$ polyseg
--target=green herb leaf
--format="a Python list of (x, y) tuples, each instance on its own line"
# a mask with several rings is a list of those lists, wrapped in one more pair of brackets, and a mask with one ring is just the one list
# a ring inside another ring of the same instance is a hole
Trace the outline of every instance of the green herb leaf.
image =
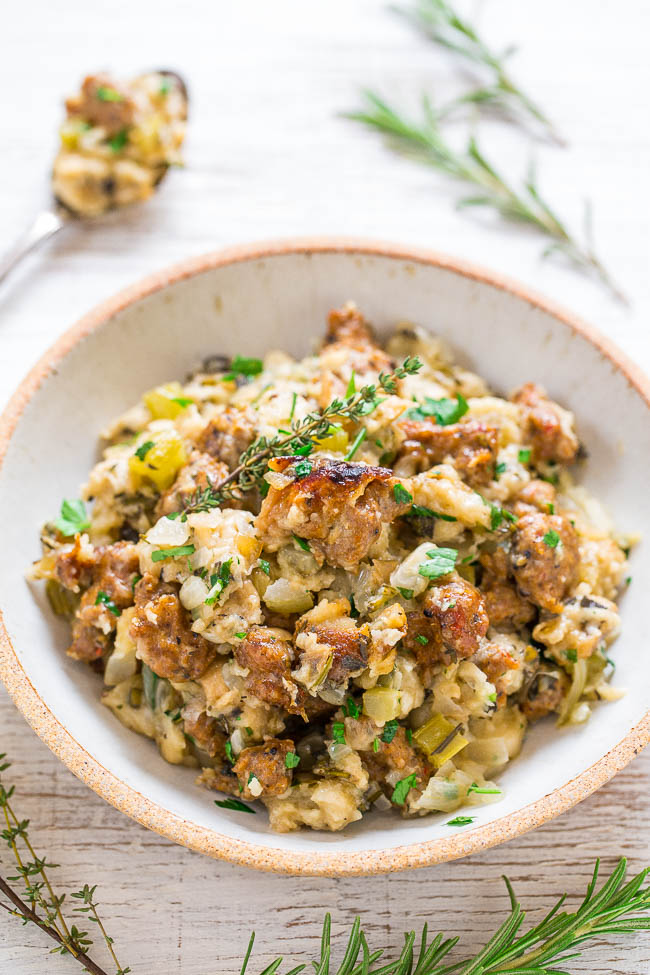
[(495, 480), (498, 480), (501, 474), (505, 473), (507, 469), (507, 465), (505, 462), (501, 462), (496, 465), (495, 470)]
[(66, 537), (71, 537), (79, 533), (87, 532), (90, 528), (90, 521), (85, 508), (84, 502), (80, 500), (64, 500), (62, 503), (59, 518), (54, 522), (55, 526), (60, 533)]
[(308, 475), (312, 472), (313, 466), (309, 460), (303, 459), (294, 464), (293, 471), (297, 478), (302, 478)]
[(219, 807), (231, 810), (255, 814), (256, 810), (252, 808), (245, 803), (238, 799), (230, 797), (224, 800), (215, 800), (214, 804)]
[(194, 403), (194, 401), (192, 398), (181, 396), (177, 396), (179, 397), (174, 397), (170, 400), (183, 408), (186, 408)]
[(529, 464), (531, 457), (531, 448), (526, 448), (524, 449), (520, 449), (518, 453), (518, 459), (520, 463), (525, 464)]
[(155, 550), (151, 554), (151, 558), (153, 562), (158, 562), (167, 559), (180, 557), (193, 554), (195, 551), (195, 547), (192, 543), (187, 545), (171, 547), (164, 549)]
[(247, 636), (246, 632), (242, 631), (243, 632), (237, 632), (233, 635), (238, 639), (243, 639)]
[(346, 704), (342, 706), (342, 710), (345, 715), (355, 719), (359, 718), (360, 713), (361, 713), (360, 709), (356, 703), (353, 698), (348, 698)]
[(355, 376), (355, 372), (356, 371), (352, 370), (351, 376), (345, 393), (346, 399), (353, 397), (356, 393)]
[(466, 816), (458, 816), (453, 819), (448, 821), (446, 825), (450, 826), (459, 827), (469, 825), (473, 823), (476, 817)]
[(367, 436), (367, 432), (365, 428), (362, 428), (358, 433), (353, 442), (345, 457), (346, 461), (352, 460), (355, 454)]
[(337, 744), (346, 744), (345, 735), (345, 726), (343, 722), (334, 722), (332, 725), (332, 737), (333, 741)]
[(413, 502), (413, 496), (404, 488), (402, 484), (398, 482), (393, 486), (393, 493), (395, 501), (399, 504), (405, 504)]
[(566, 658), (573, 663), (577, 663), (578, 657), (577, 649), (571, 648), (564, 651)]
[(285, 767), (288, 769), (293, 769), (297, 767), (300, 762), (300, 757), (297, 753), (293, 752), (288, 752), (285, 757)]
[(263, 363), (261, 359), (242, 357), (237, 354), (231, 361), (228, 373), (223, 377), (223, 381), (231, 381), (241, 377), (246, 378), (250, 378), (259, 375), (263, 370)]
[(230, 764), (235, 764), (235, 758), (233, 752), (232, 743), (228, 739), (224, 746), (224, 750), (227, 758)]
[(143, 684), (143, 692), (146, 700), (151, 710), (155, 712), (156, 706), (156, 691), (160, 678), (147, 665), (143, 663), (141, 673)]
[(381, 739), (386, 743), (391, 743), (396, 735), (399, 726), (397, 719), (391, 719), (386, 722), (383, 728)]
[(95, 602), (96, 606), (101, 604), (105, 605), (108, 610), (118, 618), (121, 614), (121, 610), (116, 605), (114, 601), (108, 595), (104, 590), (100, 590), (97, 595)]
[(409, 792), (413, 788), (417, 787), (417, 781), (416, 774), (413, 773), (403, 779), (398, 781), (393, 791), (391, 799), (392, 802), (398, 805), (404, 805)]
[(414, 590), (400, 587), (398, 587), (398, 590), (402, 596), (406, 600), (411, 600), (414, 595)]
[(472, 793), (479, 794), (492, 795), (501, 794), (501, 790), (497, 788), (478, 787), (476, 783), (472, 783), (467, 791), (468, 795)]
[(448, 574), (454, 570), (458, 553), (457, 550), (449, 548), (435, 548), (427, 552), (428, 560), (420, 564), (418, 570), (419, 574), (429, 579), (435, 579)]
[(294, 540), (303, 551), (310, 552), (310, 547), (308, 543), (305, 539), (300, 538), (294, 534), (292, 536)]
[(409, 513), (408, 514), (409, 517), (424, 518), (433, 518), (449, 522), (456, 522), (457, 518), (456, 517), (436, 512), (426, 507), (415, 504), (413, 504)]
[(421, 634), (417, 634), (415, 638), (417, 642), (418, 642), (423, 645), (427, 645), (429, 641), (427, 637)]
[(231, 573), (232, 557), (222, 563), (217, 572), (210, 577), (211, 588), (204, 602), (206, 605), (213, 605), (218, 599), (230, 581), (231, 577)]
[(444, 426), (455, 423), (466, 414), (469, 408), (467, 401), (461, 394), (457, 394), (455, 401), (449, 398), (435, 399), (426, 397), (423, 403), (406, 411), (406, 415), (409, 419), (422, 420), (433, 416), (437, 423)]
[(108, 145), (114, 153), (122, 152), (128, 141), (128, 130), (124, 128), (106, 140)]
[(491, 522), (490, 527), (494, 532), (504, 521), (507, 522), (513, 523), (518, 520), (516, 515), (506, 509), (490, 503), (490, 514)]
[(557, 531), (551, 529), (543, 536), (543, 540), (546, 545), (550, 548), (555, 549), (561, 541), (560, 536)]
[[(143, 462), (145, 458), (150, 449), (154, 446), (154, 441), (148, 440), (138, 447), (135, 451), (135, 456)], [(178, 516), (178, 513), (172, 513), (177, 516)]]
[(170, 78), (163, 76), (160, 86), (158, 91), (160, 95), (165, 96), (169, 93), (172, 88), (172, 83)]
[(378, 752), (380, 747), (380, 743), (378, 738), (373, 739), (373, 752), (377, 753)]
[(114, 88), (107, 86), (99, 86), (96, 91), (96, 96), (100, 101), (107, 102), (124, 102), (124, 96)]
[(262, 571), (268, 576), (270, 575), (270, 564), (267, 560), (260, 558), (259, 561), (259, 566)]

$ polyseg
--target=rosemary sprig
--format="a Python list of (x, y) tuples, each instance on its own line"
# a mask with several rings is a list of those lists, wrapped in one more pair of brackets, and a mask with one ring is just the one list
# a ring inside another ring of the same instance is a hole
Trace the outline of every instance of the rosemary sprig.
[[(14, 811), (11, 802), (15, 789), (14, 785), (7, 787), (2, 781), (2, 775), (10, 766), (4, 753), (0, 755), (0, 805), (6, 826), (0, 834), (11, 851), (17, 866), (17, 874), (6, 878), (0, 876), (0, 890), (9, 900), (10, 904), (0, 902), (0, 906), (9, 914), (21, 919), (24, 924), (34, 923), (56, 943), (51, 953), (71, 954), (91, 975), (109, 975), (87, 953), (94, 943), (86, 931), (79, 930), (75, 924), (67, 924), (62, 911), (66, 895), (55, 893), (47, 873), (58, 866), (37, 855), (31, 843), (28, 832), (29, 820), (19, 820)], [(115, 975), (127, 975), (132, 969), (120, 967), (113, 945), (113, 940), (107, 933), (98, 913), (94, 895), (96, 888), (85, 885), (83, 889), (70, 895), (84, 903), (74, 911), (86, 914), (89, 920), (97, 925), (113, 961)], [(22, 897), (10, 884), (22, 882), (24, 886)]]
[[(319, 958), (310, 963), (317, 975), (450, 975), (569, 975), (564, 964), (582, 953), (575, 949), (592, 939), (650, 929), (650, 886), (642, 887), (650, 871), (648, 867), (626, 883), (626, 860), (622, 858), (606, 881), (596, 891), (600, 861), (596, 862), (592, 878), (580, 907), (573, 913), (560, 911), (567, 896), (562, 896), (542, 920), (525, 933), (520, 933), (526, 917), (508, 879), (504, 878), (511, 901), (511, 913), (481, 951), (463, 960), (448, 962), (448, 956), (459, 940), (438, 935), (429, 943), (427, 924), (423, 926), (418, 949), (414, 930), (406, 934), (400, 956), (393, 961), (374, 966), (384, 953), (383, 948), (371, 952), (358, 917), (354, 922), (341, 964), (337, 967), (332, 965), (331, 922), (329, 913), (324, 919)], [(265, 968), (261, 975), (280, 975), (281, 956)], [(254, 941), (254, 933), (249, 942), (240, 975), (246, 975)], [(307, 969), (307, 964), (300, 964), (285, 975), (294, 975)]]
[(406, 358), (401, 365), (389, 373), (379, 373), (377, 385), (370, 384), (342, 399), (336, 398), (325, 408), (311, 413), (301, 419), (291, 421), (289, 431), (283, 431), (272, 437), (263, 436), (256, 439), (241, 456), (238, 464), (232, 472), (218, 483), (198, 491), (190, 497), (184, 508), (185, 513), (209, 510), (218, 506), (225, 500), (237, 497), (241, 494), (263, 486), (270, 459), (292, 453), (298, 458), (306, 455), (323, 439), (328, 435), (333, 420), (345, 419), (358, 422), (375, 409), (380, 402), (379, 391), (391, 394), (397, 391), (397, 381), (418, 372), (423, 365), (416, 355)]
[(445, 111), (467, 104), (485, 105), (501, 110), (508, 114), (525, 113), (541, 125), (548, 136), (559, 145), (565, 144), (550, 120), (536, 102), (514, 81), (505, 68), (505, 62), (517, 49), (511, 45), (501, 53), (494, 51), (479, 34), (476, 28), (460, 15), (453, 5), (443, 0), (416, 0), (414, 6), (408, 8), (394, 7), (397, 12), (404, 16), (429, 38), (437, 44), (455, 53), (465, 60), (483, 67), (491, 77), (491, 83), (467, 93), (448, 105)]
[(542, 195), (537, 184), (536, 175), (532, 167), (518, 190), (509, 184), (482, 152), (476, 139), (471, 136), (465, 149), (456, 150), (445, 139), (440, 128), (440, 116), (426, 95), (422, 98), (422, 120), (411, 121), (390, 106), (376, 93), (365, 90), (366, 108), (352, 113), (346, 113), (346, 117), (359, 122), (389, 138), (398, 149), (454, 179), (475, 187), (479, 191), (458, 201), (458, 208), (485, 207), (493, 209), (505, 220), (522, 224), (532, 228), (551, 241), (541, 254), (544, 258), (559, 252), (575, 267), (598, 278), (620, 302), (626, 303), (626, 299), (595, 252), (591, 232), (590, 210), (586, 208), (584, 240), (576, 238)]

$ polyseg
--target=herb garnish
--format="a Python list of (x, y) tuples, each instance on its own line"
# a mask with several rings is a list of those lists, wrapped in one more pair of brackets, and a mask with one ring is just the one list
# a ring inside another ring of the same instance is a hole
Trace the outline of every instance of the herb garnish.
[(356, 720), (360, 715), (361, 712), (359, 707), (356, 703), (353, 698), (348, 698), (347, 703), (342, 705), (341, 709), (344, 715), (348, 716)]
[(365, 428), (362, 428), (357, 435), (345, 456), (345, 460), (347, 461), (351, 460), (367, 436), (367, 432)]
[(292, 536), (294, 540), (303, 551), (310, 552), (310, 547), (308, 543), (305, 539), (301, 538), (294, 534)]
[(193, 544), (178, 546), (156, 550), (151, 553), (151, 558), (153, 562), (158, 562), (170, 558), (176, 558), (193, 554), (195, 551), (195, 547)]
[(139, 460), (144, 461), (145, 458), (150, 449), (154, 446), (154, 441), (148, 440), (138, 447), (135, 451), (135, 455)]
[(429, 579), (435, 579), (448, 574), (454, 570), (458, 553), (457, 550), (449, 548), (435, 548), (427, 552), (428, 560), (420, 564), (418, 571), (419, 574)]
[(96, 96), (100, 101), (107, 102), (124, 102), (124, 96), (114, 88), (107, 86), (99, 86), (96, 90)]
[(293, 752), (287, 752), (285, 759), (285, 767), (288, 769), (293, 769), (297, 767), (300, 762), (300, 757), (297, 753)]
[(406, 417), (415, 420), (423, 420), (429, 417), (434, 417), (437, 423), (444, 426), (456, 423), (462, 416), (466, 414), (469, 408), (467, 401), (461, 394), (457, 394), (455, 400), (447, 398), (437, 399), (425, 397), (424, 403), (406, 411)]
[(345, 394), (346, 398), (350, 398), (355, 395), (356, 391), (355, 376), (355, 372), (353, 369), (347, 386)]
[(550, 548), (555, 549), (561, 541), (560, 536), (556, 530), (550, 529), (543, 537), (543, 542)]
[(518, 459), (520, 463), (525, 464), (529, 464), (531, 457), (531, 448), (526, 448), (524, 449), (520, 449), (518, 453)]
[(345, 735), (345, 726), (343, 722), (334, 722), (332, 725), (332, 737), (333, 741), (337, 744), (346, 744)]
[(390, 719), (385, 724), (382, 731), (381, 740), (388, 744), (392, 742), (397, 732), (399, 726), (396, 719)]
[(466, 816), (458, 816), (453, 819), (448, 821), (445, 825), (457, 827), (469, 825), (473, 823), (476, 817)]
[(112, 598), (110, 598), (106, 592), (102, 590), (100, 590), (97, 595), (95, 602), (96, 606), (101, 604), (105, 605), (110, 612), (118, 618), (121, 614), (121, 610), (116, 605)]
[(405, 504), (413, 502), (413, 496), (404, 488), (402, 484), (398, 482), (394, 485), (393, 494), (395, 501), (399, 504)]
[(250, 378), (260, 374), (263, 370), (263, 363), (261, 359), (243, 357), (236, 355), (230, 362), (229, 370), (223, 377), (223, 381), (233, 381), (239, 378)]
[(414, 590), (401, 587), (398, 587), (398, 590), (402, 596), (406, 600), (411, 600), (414, 595)]
[[(270, 438), (263, 436), (255, 440), (240, 457), (239, 463), (230, 474), (218, 483), (196, 491), (185, 506), (185, 511), (206, 511), (219, 506), (224, 500), (241, 497), (241, 493), (257, 489), (262, 492), (269, 487), (264, 478), (268, 468), (268, 461), (274, 458), (284, 456), (289, 452), (309, 451), (327, 436), (333, 419), (357, 420), (375, 409), (379, 401), (376, 384), (365, 386), (351, 397), (332, 400), (328, 406), (291, 423), (291, 431), (285, 436), (279, 434)], [(387, 392), (395, 391), (397, 380), (418, 372), (423, 365), (417, 357), (407, 357), (402, 364), (390, 373), (380, 373), (377, 386)]]
[(454, 522), (458, 521), (456, 517), (436, 512), (426, 507), (415, 504), (413, 504), (407, 517), (424, 518), (433, 518), (449, 522)]
[(421, 634), (417, 634), (415, 638), (417, 642), (418, 642), (423, 645), (427, 645), (429, 641), (427, 637)]
[(84, 502), (80, 500), (64, 500), (62, 503), (59, 517), (54, 522), (55, 526), (60, 533), (66, 537), (71, 537), (79, 533), (87, 532), (90, 527), (90, 520), (85, 508)]
[(501, 474), (505, 473), (507, 469), (507, 465), (505, 462), (501, 462), (496, 465), (495, 470), (495, 480), (498, 480)]
[(215, 800), (214, 804), (219, 807), (231, 810), (245, 812), (255, 814), (256, 810), (252, 808), (245, 803), (238, 799), (230, 797), (224, 800)]
[(218, 599), (230, 581), (231, 577), (231, 573), (232, 557), (221, 564), (217, 572), (211, 575), (210, 580), (211, 588), (204, 602), (207, 605), (213, 605)]
[(106, 140), (108, 145), (113, 152), (117, 153), (123, 150), (128, 141), (128, 130), (124, 128)]
[(570, 662), (577, 663), (578, 657), (577, 649), (571, 648), (564, 651), (566, 657)]
[(397, 805), (404, 805), (409, 792), (413, 788), (417, 787), (417, 781), (416, 774), (413, 773), (403, 779), (398, 781), (394, 789), (390, 800)]
[(496, 530), (504, 521), (512, 523), (516, 522), (518, 520), (517, 516), (508, 510), (493, 504), (490, 504), (490, 527), (492, 531)]
[(479, 787), (476, 783), (472, 783), (468, 789), (467, 792), (468, 795), (473, 793), (478, 794), (484, 794), (488, 795), (493, 794), (501, 794), (501, 790), (497, 788), (492, 789), (484, 787)]
[(227, 740), (224, 746), (224, 750), (227, 758), (230, 764), (235, 764), (235, 760), (231, 741)]
[(312, 472), (313, 466), (309, 460), (303, 459), (294, 464), (293, 471), (294, 475), (298, 478), (302, 478), (308, 475)]
[(259, 558), (259, 567), (267, 576), (270, 575), (270, 564), (267, 560)]

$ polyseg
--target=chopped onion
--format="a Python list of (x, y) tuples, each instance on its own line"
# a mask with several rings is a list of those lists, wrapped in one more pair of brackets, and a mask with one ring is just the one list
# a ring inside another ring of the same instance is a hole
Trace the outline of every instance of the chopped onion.
[(189, 537), (190, 530), (188, 523), (180, 518), (172, 519), (164, 516), (148, 531), (145, 537), (147, 542), (154, 545), (171, 546), (176, 546), (184, 544)]
[(208, 588), (203, 580), (196, 576), (190, 576), (183, 584), (180, 590), (179, 595), (180, 601), (186, 609), (192, 610), (202, 605), (207, 597), (208, 592)]

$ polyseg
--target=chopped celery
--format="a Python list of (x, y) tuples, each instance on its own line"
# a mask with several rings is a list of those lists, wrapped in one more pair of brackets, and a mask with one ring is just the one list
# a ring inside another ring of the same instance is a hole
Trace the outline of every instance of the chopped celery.
[(181, 384), (176, 381), (155, 388), (144, 394), (143, 400), (153, 419), (174, 419), (194, 401), (184, 396)]
[(135, 452), (129, 459), (129, 470), (139, 484), (146, 480), (151, 481), (161, 491), (166, 490), (173, 483), (179, 470), (188, 461), (183, 441), (179, 434), (172, 430), (165, 430), (156, 434), (153, 444), (141, 459)]
[(378, 723), (382, 724), (396, 718), (400, 711), (400, 695), (398, 690), (386, 687), (377, 686), (364, 692), (363, 697), (363, 713)]
[(429, 757), (435, 766), (439, 768), (467, 745), (468, 741), (459, 733), (454, 733), (456, 726), (439, 714), (435, 714), (432, 718), (414, 733), (414, 738), (418, 745)]

